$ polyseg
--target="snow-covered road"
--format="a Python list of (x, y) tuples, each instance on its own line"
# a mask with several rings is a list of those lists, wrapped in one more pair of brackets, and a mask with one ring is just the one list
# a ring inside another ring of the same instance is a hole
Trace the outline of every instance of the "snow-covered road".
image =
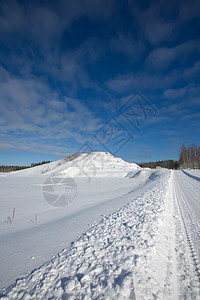
[(186, 299), (196, 299), (200, 298), (200, 181), (196, 180), (196, 178), (192, 178), (182, 171), (173, 171), (173, 188), (175, 216), (176, 232), (177, 265), (179, 285), (179, 292), (182, 297)]
[(110, 203), (112, 207), (108, 209), (108, 205), (102, 204), (101, 212), (105, 209), (102, 219), (96, 222), (65, 249), (28, 275), (19, 279), (11, 286), (1, 291), (6, 299), (146, 299), (200, 299), (200, 265), (199, 261), (200, 253), (200, 181), (188, 176), (181, 171), (172, 171), (164, 170), (159, 172), (155, 170), (148, 174), (147, 180), (141, 181), (142, 186), (136, 188), (137, 192), (130, 189), (130, 183), (137, 179), (140, 183), (139, 177), (145, 172), (139, 171), (130, 176), (129, 183), (123, 181), (129, 190), (118, 198), (116, 210), (114, 197)]

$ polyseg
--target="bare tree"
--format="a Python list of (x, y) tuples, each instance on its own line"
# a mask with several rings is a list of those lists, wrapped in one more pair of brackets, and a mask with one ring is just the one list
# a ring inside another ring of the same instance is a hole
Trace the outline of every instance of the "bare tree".
[(180, 153), (179, 162), (180, 168), (200, 168), (200, 147), (196, 147), (198, 146), (194, 143), (193, 142), (191, 146), (190, 144), (187, 148), (184, 144), (181, 146)]

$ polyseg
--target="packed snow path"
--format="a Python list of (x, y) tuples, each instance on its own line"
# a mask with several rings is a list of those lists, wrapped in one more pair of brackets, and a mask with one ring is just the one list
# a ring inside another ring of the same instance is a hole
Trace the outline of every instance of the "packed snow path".
[[(188, 176), (196, 180), (200, 181), (200, 177), (198, 177), (194, 175), (192, 175), (192, 174), (187, 172), (184, 170), (182, 170), (183, 173)], [(199, 173), (198, 175), (200, 175)]]
[(36, 269), (28, 276), (17, 280), (15, 284), (3, 291), (6, 299), (146, 299), (199, 299), (200, 294), (199, 279), (199, 249), (200, 189), (200, 182), (188, 176), (181, 171), (167, 171), (154, 178), (155, 184), (118, 210), (110, 215), (103, 217), (101, 221), (93, 226), (75, 241), (71, 243), (71, 248), (64, 250), (42, 266)]
[(184, 299), (200, 299), (200, 226), (200, 181), (188, 176), (187, 172), (177, 171), (173, 172), (174, 207), (175, 211), (176, 237), (177, 265), (179, 285), (179, 290), (180, 296)]

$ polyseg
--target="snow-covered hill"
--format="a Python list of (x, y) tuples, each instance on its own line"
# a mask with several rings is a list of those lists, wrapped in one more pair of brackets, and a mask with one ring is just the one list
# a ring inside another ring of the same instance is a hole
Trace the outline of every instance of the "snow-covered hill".
[(107, 152), (93, 152), (89, 153), (85, 153), (75, 154), (63, 159), (53, 162), (38, 166), (23, 170), (13, 172), (9, 173), (13, 176), (17, 176), (50, 175), (63, 175), (73, 177), (104, 177), (108, 176), (115, 177), (123, 177), (129, 172), (137, 169), (141, 169), (138, 165), (134, 163), (130, 163), (118, 158)]

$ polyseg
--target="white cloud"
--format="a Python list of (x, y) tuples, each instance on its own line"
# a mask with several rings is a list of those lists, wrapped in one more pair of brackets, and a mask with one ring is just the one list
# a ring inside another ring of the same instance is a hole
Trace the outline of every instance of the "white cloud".
[(200, 118), (200, 112), (197, 113), (189, 114), (188, 114), (182, 117), (183, 122), (184, 121), (191, 120), (195, 120), (195, 119), (199, 120)]
[(161, 44), (163, 42), (169, 41), (173, 33), (174, 27), (174, 23), (172, 19), (171, 22), (168, 22), (163, 15), (163, 11), (170, 14), (170, 9), (169, 4), (165, 1), (156, 1), (158, 2), (154, 2), (145, 10), (141, 10), (137, 8), (133, 8), (133, 13), (134, 17), (138, 19), (145, 38), (148, 42), (150, 42), (153, 46), (157, 46)]
[(185, 69), (183, 75), (185, 79), (190, 79), (194, 77), (194, 76), (198, 76), (199, 78), (200, 74), (200, 60), (198, 61), (196, 61), (192, 67), (188, 68)]
[(148, 57), (147, 56), (146, 62), (147, 66), (148, 66), (155, 69), (162, 70), (163, 70), (170, 67), (173, 62), (178, 61), (183, 61), (192, 54), (195, 50), (196, 43), (193, 41), (188, 41), (184, 43), (176, 46), (176, 47), (167, 48), (167, 47), (158, 48), (152, 51)]
[(151, 93), (155, 92), (155, 90), (164, 89), (162, 88), (167, 89), (168, 88), (178, 80), (177, 77), (178, 79), (179, 72), (178, 71), (174, 71), (166, 75), (162, 73), (158, 73), (152, 74), (145, 71), (143, 72), (138, 72), (136, 73), (130, 72), (124, 75), (120, 75), (110, 79), (106, 82), (107, 87), (113, 91), (117, 92), (118, 93), (125, 93), (127, 94), (136, 90), (138, 90), (142, 92), (145, 91), (151, 91)]
[(160, 43), (169, 39), (173, 31), (173, 24), (171, 23), (159, 21), (154, 19), (155, 20), (151, 20), (148, 24), (147, 22), (146, 25), (144, 28), (145, 33), (146, 37), (151, 44), (154, 45), (159, 45)]
[(163, 99), (167, 99), (167, 101), (178, 101), (179, 105), (181, 105), (188, 109), (190, 107), (197, 106), (195, 105), (200, 105), (200, 85), (190, 84), (182, 88), (172, 89), (167, 89), (167, 90), (163, 92), (162, 97)]
[(177, 99), (178, 97), (178, 99), (182, 97), (186, 94), (186, 88), (182, 88), (178, 89), (169, 89), (165, 90), (162, 96), (163, 98), (172, 99)]

